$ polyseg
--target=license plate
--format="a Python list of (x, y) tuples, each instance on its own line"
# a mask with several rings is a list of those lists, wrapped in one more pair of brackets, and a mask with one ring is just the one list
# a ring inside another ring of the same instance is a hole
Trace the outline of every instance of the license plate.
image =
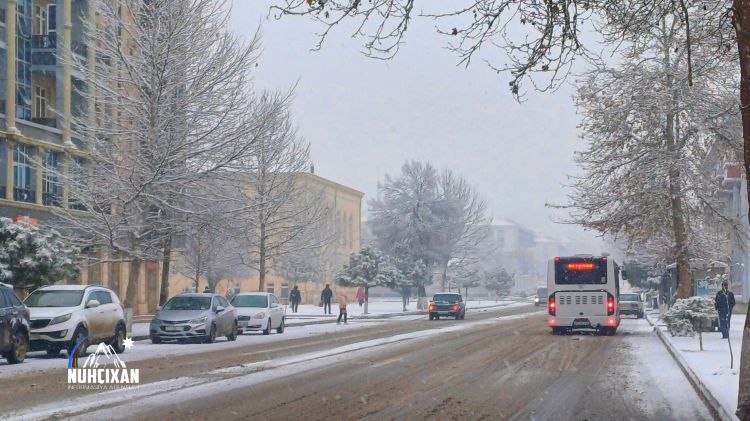
[(164, 328), (166, 329), (164, 330), (169, 331), (180, 331), (181, 329), (180, 327), (172, 326), (168, 326)]
[(573, 327), (590, 327), (590, 321), (587, 319), (577, 319), (573, 321)]

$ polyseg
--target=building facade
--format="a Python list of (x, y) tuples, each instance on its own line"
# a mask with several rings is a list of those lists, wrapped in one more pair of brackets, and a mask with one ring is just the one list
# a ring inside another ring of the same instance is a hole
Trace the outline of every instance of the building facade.
[[(290, 289), (297, 285), (301, 293), (303, 304), (317, 304), (321, 291), (328, 282), (336, 294), (339, 289), (346, 290), (352, 300), (354, 299), (353, 290), (336, 286), (332, 281), (336, 273), (349, 262), (349, 256), (360, 249), (361, 244), (362, 222), (361, 208), (363, 193), (351, 188), (311, 173), (300, 173), (298, 178), (303, 190), (314, 193), (319, 201), (318, 206), (328, 209), (327, 215), (328, 221), (323, 226), (326, 231), (319, 236), (323, 239), (333, 233), (333, 237), (317, 258), (321, 260), (321, 272), (318, 279), (302, 281), (287, 279), (273, 269), (273, 262), (269, 262), (271, 268), (265, 279), (265, 291), (273, 293), (283, 300), (287, 300)], [(259, 277), (256, 271), (247, 276), (241, 276), (220, 280), (214, 291), (223, 295), (231, 288), (242, 292), (259, 291)], [(170, 277), (169, 296), (196, 289), (193, 280), (177, 273), (172, 273)], [(198, 290), (202, 291), (208, 282), (203, 278), (199, 283)]]
[(43, 221), (50, 217), (50, 208), (76, 206), (68, 202), (67, 187), (54, 175), (65, 172), (74, 161), (85, 164), (84, 143), (73, 134), (72, 119), (86, 115), (87, 105), (73, 87), (83, 88), (83, 82), (72, 70), (73, 55), (82, 60), (94, 60), (83, 39), (81, 18), (89, 11), (87, 2), (76, 0), (0, 0), (0, 54), (0, 72), (6, 77), (0, 85), (0, 139), (0, 217), (28, 216)]

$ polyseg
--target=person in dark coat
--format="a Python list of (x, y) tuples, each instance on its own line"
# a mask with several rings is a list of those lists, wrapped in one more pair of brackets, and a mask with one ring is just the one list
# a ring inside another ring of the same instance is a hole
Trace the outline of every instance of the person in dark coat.
[(715, 308), (719, 315), (719, 326), (722, 333), (722, 338), (729, 338), (730, 321), (731, 315), (735, 302), (734, 294), (728, 290), (728, 283), (724, 281), (721, 289), (717, 294), (715, 300)]
[(295, 285), (290, 293), (289, 298), (292, 305), (292, 309), (295, 314), (298, 310), (298, 306), (301, 300), (301, 295), (297, 285)]
[(331, 302), (333, 294), (332, 289), (331, 291), (330, 287), (327, 283), (321, 294), (321, 300), (323, 303), (324, 309), (324, 313), (327, 314), (332, 314), (331, 311)]

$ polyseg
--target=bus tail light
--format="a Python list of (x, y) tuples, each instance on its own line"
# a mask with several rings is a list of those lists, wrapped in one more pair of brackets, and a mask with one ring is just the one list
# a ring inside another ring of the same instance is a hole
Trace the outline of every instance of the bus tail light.
[(556, 319), (552, 317), (548, 319), (548, 326), (555, 326), (556, 324)]
[(549, 315), (555, 316), (556, 314), (556, 303), (554, 294), (553, 294), (549, 296), (548, 303), (548, 311)]
[(615, 312), (615, 303), (614, 296), (608, 292), (607, 297), (607, 314), (612, 316)]
[(608, 325), (611, 326), (615, 326), (616, 324), (616, 319), (614, 318), (609, 318), (608, 321)]

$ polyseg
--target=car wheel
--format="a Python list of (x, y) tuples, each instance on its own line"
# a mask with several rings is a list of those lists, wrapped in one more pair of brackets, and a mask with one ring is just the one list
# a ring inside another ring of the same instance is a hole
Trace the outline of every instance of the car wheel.
[(126, 329), (122, 324), (118, 324), (115, 331), (115, 334), (110, 345), (111, 345), (115, 352), (115, 353), (120, 354), (125, 352), (124, 340), (126, 335)]
[(434, 315), (433, 314), (429, 314), (429, 320), (431, 320), (431, 321), (435, 319)]
[(436, 314), (435, 317), (436, 320), (440, 320), (440, 318), (439, 314)]
[[(68, 344), (67, 348), (68, 356), (70, 356), (77, 345), (82, 341), (89, 335), (87, 331), (83, 326), (79, 326), (75, 331), (71, 340)], [(89, 340), (86, 340), (81, 346), (79, 352), (81, 355), (85, 355), (89, 344)]]
[(225, 337), (230, 341), (234, 341), (237, 339), (238, 325), (236, 319), (233, 323), (232, 329), (230, 334)]
[(58, 356), (61, 350), (61, 347), (52, 345), (53, 346), (49, 346), (46, 350), (47, 355), (53, 357), (54, 357)]
[(205, 339), (205, 343), (214, 343), (216, 338), (216, 328), (215, 324), (212, 324), (208, 334), (206, 338)]
[(461, 315), (459, 314), (458, 313), (455, 317), (455, 320), (459, 320), (461, 319)]
[(270, 334), (271, 326), (271, 319), (269, 318), (267, 322), (267, 326), (266, 327), (262, 332), (263, 335), (268, 335)]
[(282, 318), (281, 322), (279, 326), (276, 330), (276, 331), (278, 334), (282, 334), (284, 332), (285, 326), (285, 320), (282, 316)]
[(16, 364), (21, 363), (24, 361), (27, 352), (29, 348), (29, 340), (28, 336), (25, 332), (21, 331), (17, 331), (12, 338), (12, 344), (11, 348), (6, 355), (7, 362), (10, 364)]
[(157, 336), (152, 336), (151, 339), (152, 344), (160, 344), (161, 342), (161, 338)]

